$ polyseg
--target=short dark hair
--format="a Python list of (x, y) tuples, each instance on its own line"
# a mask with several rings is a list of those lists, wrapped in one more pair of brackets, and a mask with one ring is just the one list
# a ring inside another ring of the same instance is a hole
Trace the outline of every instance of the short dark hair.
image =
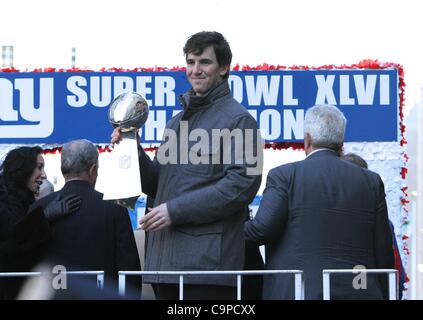
[(26, 184), (32, 175), (37, 165), (37, 158), (39, 154), (42, 154), (43, 149), (37, 145), (33, 147), (20, 147), (9, 151), (5, 158), (5, 159), (1, 166), (6, 185), (10, 188), (11, 187), (21, 189), (26, 187)]
[(363, 168), (364, 168), (368, 169), (368, 165), (366, 161), (360, 156), (356, 154), (352, 153), (348, 153), (340, 157), (345, 160), (353, 163)]
[[(213, 47), (219, 66), (222, 67), (230, 66), (232, 59), (232, 53), (229, 44), (222, 34), (218, 32), (214, 31), (203, 31), (195, 34), (189, 37), (183, 49), (186, 59), (189, 53), (196, 55), (202, 54), (205, 49), (211, 46)], [(224, 78), (229, 78), (229, 70), (224, 76)]]

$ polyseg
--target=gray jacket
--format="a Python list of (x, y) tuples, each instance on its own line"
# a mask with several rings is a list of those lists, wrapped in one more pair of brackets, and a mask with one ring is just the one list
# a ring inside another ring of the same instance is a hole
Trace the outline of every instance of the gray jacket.
[[(257, 123), (245, 108), (232, 98), (227, 81), (222, 81), (204, 97), (193, 96), (191, 90), (180, 97), (184, 110), (167, 122), (167, 129), (176, 132), (176, 136), (165, 137), (153, 161), (140, 149), (140, 164), (143, 192), (155, 199), (154, 206), (166, 203), (172, 223), (171, 227), (157, 231), (147, 233), (147, 241), (145, 263), (145, 270), (157, 271), (186, 270), (242, 270), (244, 262), (244, 239), (243, 226), (248, 214), (248, 207), (259, 188), (261, 181), (261, 167), (257, 175), (249, 175), (247, 168), (255, 167), (242, 154), (241, 160), (236, 152), (234, 136), (225, 142), (213, 143), (211, 139), (206, 144), (206, 148), (197, 149), (193, 147), (198, 141), (184, 141), (182, 126), (187, 124), (189, 134), (195, 129), (204, 129), (210, 137), (213, 129), (240, 129), (243, 134), (246, 128), (257, 135)], [(184, 278), (184, 283), (197, 284), (236, 285), (236, 276), (200, 276)], [(178, 276), (148, 276), (143, 279), (151, 283), (178, 283)], [(174, 147), (178, 149), (178, 161), (164, 164), (160, 155)], [(193, 164), (190, 160), (191, 154), (184, 160), (184, 149), (210, 163)], [(224, 161), (224, 150), (228, 150), (229, 145), (233, 146), (230, 151), (231, 161)], [(253, 142), (254, 152), (257, 152), (257, 140)], [(188, 149), (183, 145), (188, 142)]]

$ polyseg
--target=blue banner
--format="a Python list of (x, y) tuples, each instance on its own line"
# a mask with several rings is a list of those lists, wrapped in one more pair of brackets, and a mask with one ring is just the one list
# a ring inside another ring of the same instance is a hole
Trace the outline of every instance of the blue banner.
[[(108, 121), (108, 108), (113, 99), (121, 93), (129, 91), (137, 91), (145, 97), (150, 107), (149, 118), (141, 132), (141, 141), (147, 143), (158, 143), (161, 139), (166, 122), (173, 116), (182, 110), (177, 97), (190, 88), (184, 72), (102, 72), (0, 73), (0, 143), (60, 143), (81, 138), (89, 139), (95, 143), (109, 143), (112, 128)], [(399, 137), (398, 100), (398, 73), (396, 69), (383, 69), (377, 70), (363, 69), (340, 69), (334, 70), (232, 71), (229, 81), (234, 98), (244, 105), (257, 120), (267, 142), (301, 142), (303, 138), (303, 125), (305, 109), (317, 104), (334, 104), (343, 111), (347, 119), (346, 141), (397, 141)]]

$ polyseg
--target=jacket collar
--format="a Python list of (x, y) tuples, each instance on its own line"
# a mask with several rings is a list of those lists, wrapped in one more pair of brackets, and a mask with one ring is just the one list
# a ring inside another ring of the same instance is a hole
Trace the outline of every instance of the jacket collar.
[(91, 190), (97, 194), (101, 199), (103, 198), (103, 194), (99, 192), (92, 187), (89, 182), (81, 180), (72, 180), (67, 182), (66, 182), (63, 188), (64, 189), (71, 189), (75, 188), (82, 189), (87, 189)]
[(339, 157), (337, 153), (333, 150), (329, 149), (324, 148), (326, 149), (319, 149), (315, 150), (307, 156), (305, 160), (312, 158), (325, 157), (325, 156), (334, 157)]
[(225, 78), (215, 86), (208, 91), (205, 95), (201, 96), (196, 96), (192, 88), (184, 94), (179, 96), (179, 99), (184, 109), (185, 110), (190, 109), (194, 109), (199, 110), (208, 107), (212, 103), (221, 98), (230, 94), (230, 91), (228, 82)]

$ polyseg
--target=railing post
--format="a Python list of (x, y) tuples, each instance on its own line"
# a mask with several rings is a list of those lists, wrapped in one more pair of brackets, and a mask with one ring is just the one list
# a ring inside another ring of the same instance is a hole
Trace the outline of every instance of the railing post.
[(394, 269), (326, 269), (322, 270), (323, 278), (323, 300), (330, 300), (330, 278), (329, 278), (332, 273), (341, 274), (346, 274), (350, 273), (354, 274), (360, 272), (366, 273), (366, 277), (369, 274), (385, 274), (388, 276), (389, 296), (389, 300), (397, 300), (398, 296), (397, 277), (398, 271)]
[(119, 296), (124, 297), (125, 295), (125, 290), (126, 282), (125, 284), (126, 279), (126, 275), (120, 272), (119, 273)]
[(97, 286), (101, 289), (105, 288), (104, 287), (104, 273), (99, 273), (101, 274), (97, 274)]
[(295, 273), (295, 300), (303, 300), (304, 298), (304, 282), (302, 273)]
[(397, 276), (396, 278), (397, 273), (395, 272), (390, 272), (388, 273), (389, 291), (389, 300), (395, 300), (398, 298), (397, 293), (398, 290), (396, 290), (397, 286), (396, 287)]
[(237, 274), (237, 300), (241, 300), (242, 294), (242, 278), (241, 274)]
[(323, 300), (330, 300), (330, 273), (324, 272), (323, 273)]
[(179, 278), (179, 300), (183, 300), (183, 275), (180, 275)]

